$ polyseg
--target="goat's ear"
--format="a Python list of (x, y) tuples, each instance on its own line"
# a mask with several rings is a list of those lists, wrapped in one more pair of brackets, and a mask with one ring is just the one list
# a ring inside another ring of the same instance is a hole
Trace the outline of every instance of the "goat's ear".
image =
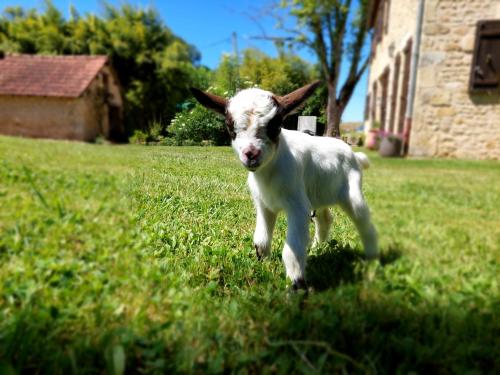
[(225, 98), (212, 94), (202, 91), (196, 88), (190, 88), (191, 92), (198, 102), (207, 108), (212, 110), (220, 114), (225, 115), (227, 103), (227, 101)]
[(284, 96), (274, 96), (275, 99), (280, 105), (283, 117), (289, 114), (300, 107), (314, 92), (316, 88), (320, 85), (321, 81), (318, 80), (312, 83), (302, 87)]

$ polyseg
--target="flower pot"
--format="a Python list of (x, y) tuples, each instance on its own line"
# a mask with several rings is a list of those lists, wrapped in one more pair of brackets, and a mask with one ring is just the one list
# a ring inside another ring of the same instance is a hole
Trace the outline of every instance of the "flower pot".
[(372, 150), (377, 150), (379, 146), (379, 134), (378, 130), (370, 130), (366, 136), (365, 145), (366, 148)]
[(381, 139), (379, 150), (379, 154), (384, 157), (393, 157), (400, 156), (401, 152), (402, 142), (401, 138), (390, 136), (389, 137), (385, 137)]

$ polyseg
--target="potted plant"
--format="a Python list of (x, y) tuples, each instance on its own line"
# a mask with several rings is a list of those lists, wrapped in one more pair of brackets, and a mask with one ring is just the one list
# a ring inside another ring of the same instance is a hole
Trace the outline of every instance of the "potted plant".
[(379, 154), (384, 157), (395, 157), (401, 155), (401, 151), (403, 138), (402, 134), (395, 134), (391, 132), (386, 132), (380, 135), (380, 139)]
[(371, 128), (368, 132), (366, 136), (365, 143), (365, 147), (371, 150), (377, 150), (379, 146), (380, 138), (379, 134), (380, 130), (380, 124), (378, 121), (374, 121)]

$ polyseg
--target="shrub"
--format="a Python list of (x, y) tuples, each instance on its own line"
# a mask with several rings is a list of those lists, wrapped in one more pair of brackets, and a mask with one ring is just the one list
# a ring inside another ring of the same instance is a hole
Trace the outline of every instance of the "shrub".
[(190, 110), (185, 110), (178, 112), (168, 128), (168, 132), (172, 135), (178, 145), (199, 145), (203, 144), (226, 145), (230, 143), (230, 139), (225, 126), (224, 120), (214, 113), (206, 109), (199, 104), (195, 104)]
[(151, 138), (149, 139), (155, 141), (159, 141), (162, 139), (164, 131), (164, 127), (161, 121), (159, 121), (155, 120), (150, 123), (148, 131), (148, 138)]
[(140, 130), (135, 130), (133, 134), (129, 139), (129, 142), (132, 144), (146, 144), (148, 139), (148, 135), (144, 132)]
[(360, 147), (364, 145), (365, 139), (365, 135), (363, 131), (351, 131), (353, 132), (348, 132), (342, 136), (343, 140), (350, 145)]
[(175, 139), (171, 137), (164, 137), (156, 143), (158, 144), (156, 145), (165, 146), (176, 146), (177, 144)]
[(161, 121), (154, 121), (149, 124), (148, 130), (135, 130), (133, 134), (129, 139), (129, 143), (133, 144), (152, 145), (162, 145), (168, 143), (171, 145), (175, 144), (175, 140), (165, 141), (166, 138), (164, 134), (165, 132), (166, 134), (165, 127)]

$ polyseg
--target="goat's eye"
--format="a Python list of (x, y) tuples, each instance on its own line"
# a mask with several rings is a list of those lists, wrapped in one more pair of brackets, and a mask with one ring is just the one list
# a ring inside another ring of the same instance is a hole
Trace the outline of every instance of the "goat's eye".
[(256, 133), (256, 136), (261, 139), (266, 137), (267, 135), (267, 128), (265, 127), (259, 127), (259, 128)]
[(229, 134), (232, 140), (233, 140), (236, 138), (236, 134), (234, 130), (234, 121), (230, 118), (226, 118), (226, 119), (225, 123)]
[(281, 116), (276, 116), (270, 120), (266, 127), (267, 135), (271, 140), (276, 141), (281, 131), (282, 120)]

